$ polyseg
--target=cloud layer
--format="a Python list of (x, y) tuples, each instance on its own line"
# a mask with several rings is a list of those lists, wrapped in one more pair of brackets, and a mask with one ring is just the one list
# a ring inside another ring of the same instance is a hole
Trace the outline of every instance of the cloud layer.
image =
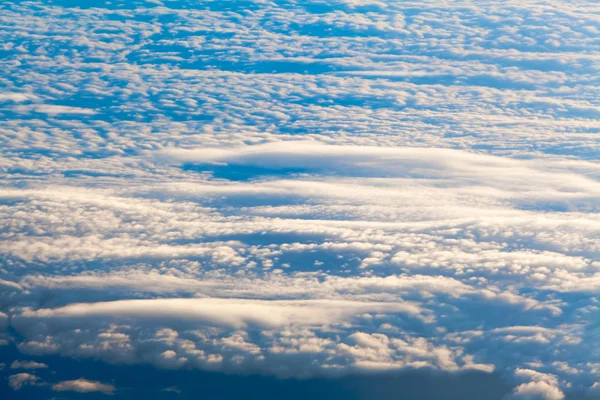
[(592, 1), (484, 2), (311, 1), (295, 2), (202, 2), (138, 0), (74, 7), (71, 1), (8, 1), (0, 6), (0, 67), (0, 346), (14, 343), (23, 354), (19, 359), (0, 359), (10, 373), (9, 386), (22, 391), (46, 385), (54, 391), (115, 393), (115, 385), (82, 378), (46, 384), (43, 371), (54, 367), (31, 359), (43, 355), (99, 359), (109, 363), (296, 377), (315, 377), (422, 368), (447, 372), (474, 371), (500, 374), (515, 386), (507, 397), (560, 400), (573, 391), (597, 390), (600, 269), (600, 98), (598, 78), (600, 7)]

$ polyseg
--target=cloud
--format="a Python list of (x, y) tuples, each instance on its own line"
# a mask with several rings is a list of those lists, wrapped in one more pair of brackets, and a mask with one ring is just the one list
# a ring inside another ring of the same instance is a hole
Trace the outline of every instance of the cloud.
[(16, 103), (20, 102), (24, 102), (30, 100), (36, 99), (36, 96), (30, 94), (14, 92), (12, 93), (0, 93), (0, 102), (4, 102), (9, 101)]
[(564, 394), (558, 387), (558, 380), (556, 376), (551, 374), (541, 373), (537, 371), (529, 369), (521, 369), (519, 368), (515, 370), (515, 375), (519, 378), (527, 380), (531, 380), (531, 382), (523, 383), (519, 385), (513, 390), (512, 394), (505, 397), (509, 399), (533, 399), (556, 400), (561, 400), (565, 398)]
[(421, 148), (390, 148), (370, 146), (349, 146), (329, 145), (316, 141), (298, 140), (296, 141), (281, 141), (257, 145), (232, 148), (166, 149), (157, 153), (159, 157), (165, 157), (184, 162), (193, 162), (203, 164), (219, 164), (251, 166), (259, 166), (276, 170), (291, 168), (300, 168), (327, 173), (350, 175), (365, 174), (374, 176), (428, 178), (461, 180), (471, 184), (486, 184), (496, 188), (524, 189), (521, 185), (525, 180), (534, 181), (536, 185), (555, 187), (559, 190), (599, 190), (600, 184), (593, 179), (563, 172), (569, 167), (584, 168), (597, 175), (600, 170), (595, 164), (581, 161), (568, 164), (542, 160), (533, 161), (512, 159), (451, 149)]
[(33, 361), (22, 361), (16, 360), (10, 365), (11, 369), (43, 369), (48, 368), (48, 365), (44, 364), (45, 363), (40, 363)]
[(266, 327), (274, 327), (292, 324), (297, 325), (327, 325), (339, 323), (367, 312), (381, 312), (404, 313), (418, 317), (425, 311), (415, 303), (388, 303), (324, 300), (267, 301), (232, 299), (176, 299), (126, 300), (111, 302), (80, 304), (73, 304), (56, 309), (25, 310), (16, 316), (16, 325), (31, 319), (118, 317), (161, 320), (180, 319), (216, 325), (223, 325), (238, 328), (251, 324)]
[(7, 314), (2, 312), (0, 312), (0, 329), (4, 329), (9, 326), (9, 318)]
[(20, 389), (24, 386), (30, 385), (34, 385), (39, 384), (40, 378), (34, 375), (27, 373), (18, 373), (8, 377), (9, 382), (9, 386), (15, 391)]
[(105, 394), (110, 395), (114, 394), (115, 389), (114, 385), (100, 382), (98, 381), (93, 381), (82, 378), (78, 378), (80, 379), (74, 380), (62, 381), (58, 383), (52, 385), (52, 390), (59, 392), (69, 391), (81, 393), (100, 392)]
[(193, 7), (178, 1), (73, 8), (34, 0), (27, 2), (7, 2), (0, 17), (3, 91), (0, 95), (0, 345), (14, 343), (22, 353), (98, 359), (110, 363), (299, 377), (424, 368), (456, 372), (474, 370), (503, 374), (515, 370), (513, 396), (555, 398), (594, 386), (600, 365), (597, 336), (600, 243), (599, 90), (598, 3), (557, 1), (449, 4), (435, 0), (421, 5), (395, 1), (232, 2), (225, 8), (216, 1)]
[(174, 386), (170, 386), (172, 387), (168, 387), (162, 390), (163, 391), (167, 392), (171, 392), (179, 394), (182, 392), (180, 389)]
[(36, 105), (34, 106), (20, 106), (15, 109), (19, 112), (23, 112), (32, 111), (39, 113), (47, 114), (53, 116), (65, 114), (76, 115), (92, 115), (97, 114), (95, 110), (77, 107), (64, 106), (54, 105)]
[(513, 399), (532, 399), (555, 400), (561, 400), (565, 398), (565, 396), (563, 392), (555, 386), (543, 381), (539, 381), (537, 382), (531, 382), (519, 385), (514, 390), (512, 395), (507, 398)]

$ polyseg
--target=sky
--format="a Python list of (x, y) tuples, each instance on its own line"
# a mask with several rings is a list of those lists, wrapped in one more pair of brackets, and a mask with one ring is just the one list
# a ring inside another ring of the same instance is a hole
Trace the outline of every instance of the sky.
[(0, 3), (0, 397), (4, 399), (189, 398), (248, 399), (555, 400), (600, 398), (600, 3), (586, 0), (427, 1), (375, 0), (112, 0), (5, 0)]

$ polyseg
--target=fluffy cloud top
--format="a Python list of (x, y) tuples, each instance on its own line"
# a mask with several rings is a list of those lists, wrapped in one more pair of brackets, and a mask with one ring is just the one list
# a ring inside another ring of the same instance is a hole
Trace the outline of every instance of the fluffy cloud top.
[(543, 381), (536, 382), (531, 382), (519, 385), (515, 389), (512, 395), (507, 398), (513, 399), (528, 399), (535, 400), (539, 399), (546, 400), (561, 400), (565, 397), (563, 392), (555, 386)]

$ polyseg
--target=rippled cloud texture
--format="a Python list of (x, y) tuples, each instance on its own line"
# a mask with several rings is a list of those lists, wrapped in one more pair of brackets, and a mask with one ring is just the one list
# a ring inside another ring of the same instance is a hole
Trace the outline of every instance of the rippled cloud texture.
[[(100, 381), (85, 369), (59, 382), (46, 356), (102, 361), (109, 364), (261, 375), (282, 378), (325, 378), (419, 370), (461, 375), (474, 372), (501, 376), (511, 387), (501, 398), (560, 400), (573, 394), (600, 395), (600, 120), (600, 5), (592, 1), (465, 1), (305, 0), (301, 1), (65, 0), (6, 1), (0, 6), (0, 350), (17, 346), (19, 358), (0, 357), (0, 368), (11, 393), (123, 395), (117, 381)], [(181, 388), (168, 386), (164, 395), (180, 395)]]

